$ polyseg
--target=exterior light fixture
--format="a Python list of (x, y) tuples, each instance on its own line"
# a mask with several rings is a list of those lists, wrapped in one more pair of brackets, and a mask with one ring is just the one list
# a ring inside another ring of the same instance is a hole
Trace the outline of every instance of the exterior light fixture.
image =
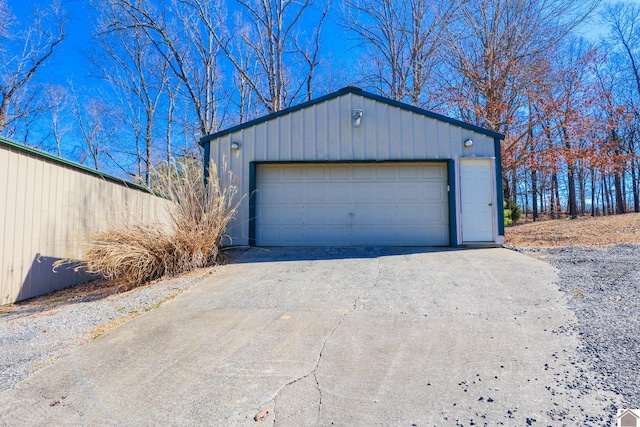
[(361, 123), (361, 120), (363, 116), (363, 110), (359, 109), (357, 109), (352, 111), (352, 119), (353, 127), (359, 127)]
[(473, 140), (469, 138), (465, 140), (464, 143), (463, 142), (465, 148), (468, 148), (473, 146)]
[(232, 142), (231, 145), (231, 149), (235, 150), (239, 150), (240, 146), (238, 142)]

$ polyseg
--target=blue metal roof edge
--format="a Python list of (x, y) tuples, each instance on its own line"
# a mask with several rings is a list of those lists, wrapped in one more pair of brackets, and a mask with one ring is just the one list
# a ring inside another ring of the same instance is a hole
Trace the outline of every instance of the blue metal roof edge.
[(339, 97), (346, 94), (355, 94), (408, 111), (441, 121), (467, 129), (475, 132), (484, 134), (493, 138), (504, 139), (504, 135), (490, 130), (420, 108), (365, 91), (357, 87), (349, 86), (328, 94), (276, 112), (252, 120), (220, 131), (210, 135), (204, 136), (199, 140), (200, 145), (204, 146), (207, 142), (221, 137), (274, 119), (323, 102)]

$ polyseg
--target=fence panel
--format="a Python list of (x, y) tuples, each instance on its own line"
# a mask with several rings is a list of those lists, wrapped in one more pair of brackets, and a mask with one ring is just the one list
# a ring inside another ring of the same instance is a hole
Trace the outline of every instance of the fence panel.
[(107, 229), (112, 222), (155, 221), (167, 223), (169, 201), (148, 192), (144, 188), (5, 139), (0, 138), (0, 305), (15, 302), (88, 281), (96, 277), (83, 272), (74, 272), (74, 265), (66, 265), (53, 270), (53, 263), (61, 259), (82, 259), (82, 244), (92, 233)]

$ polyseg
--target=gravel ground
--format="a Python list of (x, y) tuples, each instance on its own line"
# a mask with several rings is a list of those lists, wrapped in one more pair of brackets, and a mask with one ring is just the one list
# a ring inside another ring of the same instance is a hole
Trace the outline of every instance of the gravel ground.
[(559, 270), (560, 276), (559, 288), (569, 295), (569, 307), (574, 310), (578, 320), (576, 327), (582, 344), (580, 355), (594, 375), (597, 384), (575, 384), (580, 388), (594, 387), (611, 391), (619, 396), (623, 408), (640, 408), (640, 245), (625, 244), (604, 248), (582, 248), (576, 247), (545, 249), (514, 249), (534, 256), (549, 263)]
[(162, 303), (173, 298), (199, 281), (206, 275), (213, 273), (213, 268), (203, 269), (184, 277), (162, 281), (123, 292), (114, 287), (95, 285), (84, 285), (12, 305), (0, 307), (0, 388), (0, 392), (14, 388), (17, 383), (69, 353), (79, 346), (97, 337), (107, 330), (158, 307)]
[[(580, 356), (595, 376), (596, 385), (586, 378), (571, 386), (584, 390), (594, 387), (611, 391), (617, 394), (625, 408), (640, 408), (640, 245), (619, 245), (614, 247), (602, 248), (512, 249), (534, 256), (551, 264), (560, 270), (560, 289), (569, 295), (569, 305), (575, 311), (578, 321), (577, 325), (567, 325), (576, 328), (582, 343)], [(106, 295), (75, 295), (71, 297), (50, 298), (46, 304), (29, 302), (0, 309), (0, 392), (12, 388), (20, 381), (58, 359), (84, 343), (94, 338), (104, 330), (152, 309), (187, 289), (213, 270), (207, 269), (194, 276), (165, 281), (126, 292)]]

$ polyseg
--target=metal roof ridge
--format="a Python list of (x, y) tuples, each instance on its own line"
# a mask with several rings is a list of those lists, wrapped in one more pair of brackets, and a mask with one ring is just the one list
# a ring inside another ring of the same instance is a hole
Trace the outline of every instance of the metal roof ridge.
[(322, 96), (301, 103), (276, 112), (271, 113), (251, 120), (219, 131), (212, 134), (203, 136), (199, 141), (200, 145), (204, 146), (204, 144), (210, 141), (240, 130), (254, 126), (317, 104), (331, 100), (347, 94), (355, 94), (408, 111), (465, 128), (480, 133), (499, 139), (505, 139), (504, 135), (494, 131), (434, 112), (418, 107), (368, 92), (356, 86), (347, 86), (338, 90)]

